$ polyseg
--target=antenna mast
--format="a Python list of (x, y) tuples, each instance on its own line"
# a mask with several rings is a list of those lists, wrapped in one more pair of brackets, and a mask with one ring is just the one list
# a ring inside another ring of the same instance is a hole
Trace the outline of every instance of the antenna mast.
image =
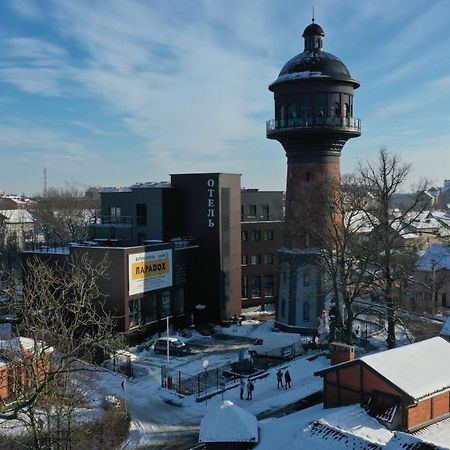
[(47, 169), (45, 166), (43, 169), (43, 194), (45, 198), (47, 195)]

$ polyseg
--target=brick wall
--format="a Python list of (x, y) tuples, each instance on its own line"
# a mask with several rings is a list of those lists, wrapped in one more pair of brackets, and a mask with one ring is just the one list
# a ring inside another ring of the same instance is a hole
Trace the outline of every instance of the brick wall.
[(446, 393), (439, 394), (427, 399), (420, 401), (418, 404), (410, 406), (407, 411), (407, 424), (408, 430), (416, 429), (430, 421), (431, 421), (447, 414), (450, 412), (450, 392), (444, 392)]

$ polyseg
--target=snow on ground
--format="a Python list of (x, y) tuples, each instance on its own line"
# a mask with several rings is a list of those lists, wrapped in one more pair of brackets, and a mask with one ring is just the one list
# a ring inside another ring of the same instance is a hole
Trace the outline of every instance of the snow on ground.
[[(97, 374), (96, 387), (99, 393), (125, 397), (131, 417), (128, 449), (149, 446), (164, 448), (167, 442), (180, 442), (188, 437), (196, 437), (201, 419), (205, 413), (219, 407), (223, 400), (229, 400), (255, 415), (266, 411), (283, 407), (322, 389), (322, 380), (314, 376), (314, 372), (328, 366), (330, 361), (323, 357), (319, 357), (313, 361), (308, 361), (304, 356), (282, 364), (281, 368), (289, 368), (292, 379), (292, 389), (277, 389), (276, 371), (278, 367), (271, 368), (265, 377), (255, 380), (255, 388), (252, 401), (241, 400), (237, 383), (234, 387), (203, 402), (196, 402), (195, 396), (181, 396), (174, 392), (160, 387), (160, 367), (166, 360), (164, 355), (156, 355), (150, 348), (133, 354), (133, 367), (138, 373), (137, 377), (128, 381), (125, 392), (121, 389), (122, 376), (105, 371)], [(188, 356), (170, 358), (171, 369), (175, 372), (180, 369), (183, 373), (197, 373), (203, 369), (203, 361), (208, 358), (209, 368), (219, 367), (237, 360), (239, 350), (247, 348), (251, 341), (240, 342), (238, 337), (262, 337), (267, 340), (272, 335), (273, 321), (259, 322), (247, 320), (241, 324), (222, 330), (231, 336), (236, 336), (237, 340), (221, 341), (211, 338), (203, 339), (194, 333), (187, 340), (193, 342), (201, 341), (215, 349), (214, 352), (196, 352)], [(287, 341), (292, 341), (292, 334), (277, 332), (276, 336), (285, 337)]]

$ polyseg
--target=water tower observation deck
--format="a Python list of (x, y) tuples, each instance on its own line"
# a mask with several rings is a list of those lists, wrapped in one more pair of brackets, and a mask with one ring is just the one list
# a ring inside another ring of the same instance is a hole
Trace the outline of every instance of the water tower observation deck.
[[(360, 120), (353, 115), (353, 91), (359, 87), (359, 83), (351, 76), (347, 68), (342, 61), (333, 55), (323, 50), (323, 39), (325, 34), (321, 26), (313, 22), (304, 29), (303, 36), (305, 43), (304, 51), (294, 57), (286, 63), (280, 72), (278, 77), (268, 88), (274, 93), (275, 105), (275, 118), (266, 122), (267, 138), (278, 140), (284, 147), (289, 158), (289, 152), (294, 149), (297, 154), (303, 148), (309, 151), (323, 151), (335, 153), (340, 151), (347, 140), (360, 135), (361, 127)], [(321, 141), (325, 146), (319, 145)]]

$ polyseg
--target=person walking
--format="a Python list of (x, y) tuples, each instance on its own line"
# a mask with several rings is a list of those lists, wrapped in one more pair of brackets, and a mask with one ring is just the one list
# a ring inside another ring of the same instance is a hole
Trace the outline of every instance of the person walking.
[(240, 380), (240, 385), (239, 383), (240, 391), (240, 399), (244, 399), (244, 393), (245, 383), (243, 377), (241, 377)]
[(284, 373), (285, 381), (285, 389), (291, 388), (291, 377), (289, 371), (290, 370), (286, 370), (285, 375)]
[(281, 388), (283, 388), (284, 387), (283, 382), (283, 374), (281, 370), (282, 369), (279, 369), (276, 374), (277, 378), (277, 389), (279, 389), (281, 384)]
[(252, 400), (252, 394), (254, 389), (254, 385), (252, 381), (249, 379), (248, 378), (247, 385), (247, 400)]

